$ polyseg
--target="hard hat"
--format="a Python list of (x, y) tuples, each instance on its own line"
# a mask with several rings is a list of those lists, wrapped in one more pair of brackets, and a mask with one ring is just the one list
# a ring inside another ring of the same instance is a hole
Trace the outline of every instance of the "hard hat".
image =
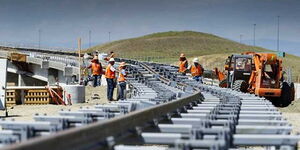
[(180, 56), (181, 57), (185, 57), (185, 54), (181, 53)]
[(121, 66), (126, 66), (126, 63), (124, 62), (122, 62), (118, 65)]
[(110, 62), (114, 62), (115, 61), (114, 58), (110, 58), (109, 61)]
[(193, 61), (194, 63), (198, 63), (199, 61), (199, 59), (198, 58), (194, 58)]
[(85, 58), (83, 59), (87, 59), (91, 58), (89, 54), (85, 53), (83, 57)]

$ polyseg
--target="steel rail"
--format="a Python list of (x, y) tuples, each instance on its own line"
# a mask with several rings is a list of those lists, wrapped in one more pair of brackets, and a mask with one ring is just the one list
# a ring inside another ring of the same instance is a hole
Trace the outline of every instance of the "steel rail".
[(174, 113), (179, 109), (191, 104), (202, 99), (201, 93), (196, 93), (190, 96), (166, 103), (142, 110), (133, 112), (129, 114), (122, 116), (110, 119), (105, 121), (87, 125), (82, 127), (75, 128), (68, 130), (59, 132), (55, 134), (48, 136), (41, 137), (29, 140), (23, 143), (14, 144), (3, 149), (18, 150), (51, 150), (74, 149), (87, 149), (91, 150), (95, 149), (105, 149), (110, 148), (108, 143), (110, 138), (114, 138), (116, 139), (121, 136), (129, 133), (136, 132), (137, 126), (144, 126), (146, 123), (153, 122), (153, 120), (158, 120), (168, 114)]
[[(153, 74), (157, 75), (161, 81), (162, 81), (167, 84), (168, 84), (172, 81), (171, 80), (167, 78), (162, 75), (161, 75), (158, 73), (153, 69), (145, 63), (142, 62), (140, 63), (141, 65), (142, 66), (147, 70)], [(177, 85), (183, 87), (188, 87), (188, 85), (181, 82), (177, 82)], [(193, 89), (196, 90), (198, 89)]]

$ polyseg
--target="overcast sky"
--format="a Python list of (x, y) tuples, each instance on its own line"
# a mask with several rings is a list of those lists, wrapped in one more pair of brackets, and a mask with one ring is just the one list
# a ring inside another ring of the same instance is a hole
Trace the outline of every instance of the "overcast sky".
[(174, 30), (191, 30), (210, 33), (240, 42), (240, 35), (242, 35), (242, 42), (251, 45), (253, 44), (253, 24), (256, 23), (256, 45), (276, 50), (277, 32), (277, 16), (280, 15), (280, 49), (296, 55), (300, 56), (300, 0), (0, 0), (0, 43), (14, 43), (21, 44), (38, 45), (38, 30), (41, 29), (41, 47), (76, 47), (76, 39), (81, 36), (85, 46), (89, 46), (89, 30), (92, 30), (92, 45), (108, 42), (108, 32), (111, 32), (111, 40), (117, 40), (127, 38), (135, 37), (156, 32), (160, 32)]

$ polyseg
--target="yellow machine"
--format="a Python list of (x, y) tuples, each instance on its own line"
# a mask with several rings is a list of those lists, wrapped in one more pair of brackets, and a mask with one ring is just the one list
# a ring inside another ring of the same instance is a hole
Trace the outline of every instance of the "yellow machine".
[(294, 83), (286, 81), (283, 76), (282, 65), (282, 60), (277, 58), (277, 54), (267, 53), (246, 52), (238, 55), (237, 54), (229, 56), (226, 62), (225, 67), (225, 72), (221, 72), (215, 67), (215, 72), (220, 82), (220, 87), (231, 88), (238, 91), (247, 92), (255, 94), (259, 96), (263, 96), (271, 100), (279, 106), (288, 106), (294, 99), (295, 92), (294, 87)]

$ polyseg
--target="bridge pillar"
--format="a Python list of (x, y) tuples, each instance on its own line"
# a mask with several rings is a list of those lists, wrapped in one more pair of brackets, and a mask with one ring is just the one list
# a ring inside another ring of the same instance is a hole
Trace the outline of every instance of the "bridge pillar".
[(18, 74), (18, 86), (24, 86), (24, 84), (23, 79), (21, 74)]
[(65, 67), (65, 70), (63, 71), (58, 70), (50, 68), (48, 70), (48, 84), (51, 85), (55, 85), (58, 81), (58, 83), (67, 85), (68, 84), (72, 82), (72, 67)]
[(59, 82), (58, 74), (58, 70), (51, 68), (49, 68), (48, 71), (48, 84), (50, 85), (54, 85), (58, 80)]
[(59, 71), (58, 75), (59, 83), (65, 84), (66, 85), (70, 84), (72, 81), (72, 75), (66, 75), (66, 72), (60, 71)]
[(41, 63), (41, 68), (44, 69), (49, 69), (49, 61), (47, 60), (43, 60)]
[(73, 72), (73, 67), (69, 66), (66, 66), (64, 69), (64, 76), (72, 76)]
[(64, 78), (65, 82), (66, 85), (67, 83), (67, 85), (71, 83), (72, 82), (73, 82), (72, 78), (73, 74), (73, 67), (69, 66), (65, 66), (63, 73), (63, 75), (61, 75), (61, 78)]

